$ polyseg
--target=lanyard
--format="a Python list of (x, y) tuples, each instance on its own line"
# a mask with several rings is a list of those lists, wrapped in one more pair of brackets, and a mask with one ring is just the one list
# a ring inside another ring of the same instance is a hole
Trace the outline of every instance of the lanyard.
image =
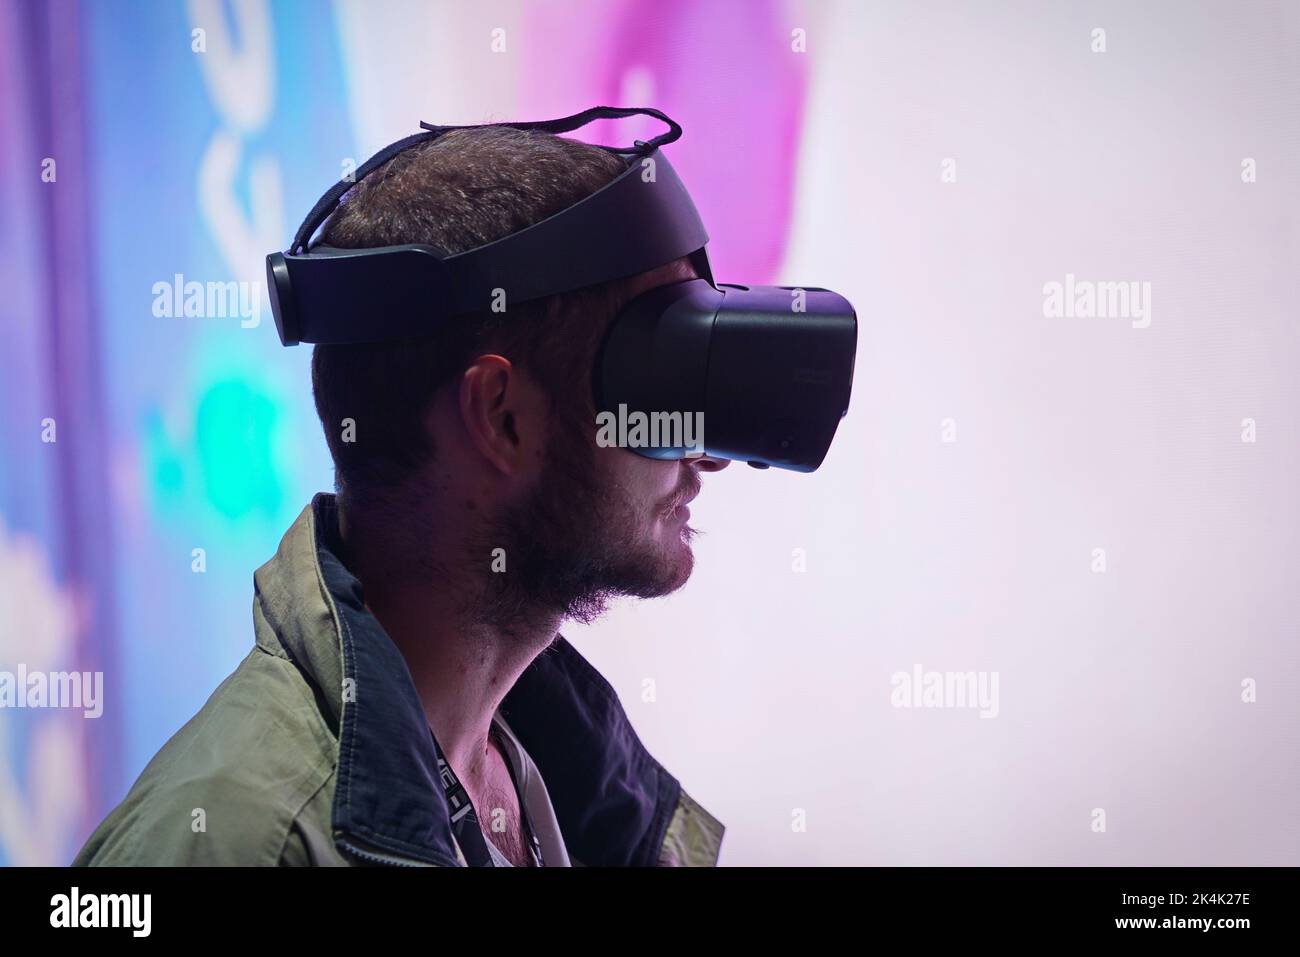
[[(478, 819), (467, 791), (457, 778), (434, 737), (434, 743), (440, 775), (449, 809), (453, 834), (464, 855), (468, 865), (474, 867), (492, 867), (496, 866), (489, 850)], [(507, 756), (506, 763), (520, 803), (521, 822), (536, 867), (543, 866), (540, 843), (520, 793), (511, 762)], [(493, 726), (492, 733), (498, 733), (497, 729)]]
[(450, 813), (451, 824), (454, 836), (466, 859), (467, 864), (472, 867), (495, 867), (476, 814), (467, 792), (446, 760), (435, 738), (434, 743), (440, 775)]

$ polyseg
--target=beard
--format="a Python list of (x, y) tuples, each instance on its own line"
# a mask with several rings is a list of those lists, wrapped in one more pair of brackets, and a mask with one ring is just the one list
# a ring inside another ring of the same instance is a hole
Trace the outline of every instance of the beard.
[(491, 575), (483, 613), (498, 625), (526, 620), (531, 612), (553, 612), (586, 624), (602, 615), (610, 599), (621, 596), (651, 598), (666, 595), (686, 584), (695, 562), (689, 546), (697, 531), (684, 524), (667, 544), (656, 537), (658, 519), (668, 517), (677, 505), (698, 490), (699, 478), (688, 470), (686, 483), (665, 500), (649, 508), (621, 485), (602, 478), (593, 437), (573, 423), (567, 428), (554, 428), (541, 475), (531, 493), (501, 514), (491, 533), (494, 542), (503, 543), (508, 564), (505, 573)]

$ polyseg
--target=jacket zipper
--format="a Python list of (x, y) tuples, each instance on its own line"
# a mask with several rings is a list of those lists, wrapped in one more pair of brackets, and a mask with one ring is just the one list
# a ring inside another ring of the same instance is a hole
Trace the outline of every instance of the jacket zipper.
[(352, 836), (341, 832), (336, 835), (336, 843), (354, 856), (379, 864), (402, 867), (428, 867), (437, 866), (427, 862), (401, 857), (369, 843), (358, 840)]

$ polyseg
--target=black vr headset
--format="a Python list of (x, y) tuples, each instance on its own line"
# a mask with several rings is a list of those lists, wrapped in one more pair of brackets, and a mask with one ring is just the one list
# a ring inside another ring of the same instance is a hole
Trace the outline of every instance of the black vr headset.
[(618, 416), (620, 443), (649, 458), (680, 459), (702, 454), (809, 473), (820, 465), (849, 402), (857, 333), (856, 312), (844, 297), (822, 288), (715, 284), (705, 248), (709, 239), (691, 197), (659, 147), (680, 138), (681, 127), (657, 109), (596, 107), (563, 119), (486, 125), (559, 134), (599, 119), (647, 114), (669, 125), (669, 131), (630, 149), (599, 146), (626, 161), (627, 170), (600, 190), (547, 219), (491, 243), (452, 255), (425, 244), (342, 250), (310, 241), (354, 184), (401, 151), (461, 127), (420, 124), (424, 131), (387, 146), (323, 195), (296, 233), (290, 250), (267, 256), (268, 286), (277, 330), (283, 344), (380, 342), (425, 336), (461, 315), (545, 297), (642, 273), (687, 256), (701, 278), (654, 288), (631, 301), (612, 322), (594, 367), (594, 399), (601, 416)]

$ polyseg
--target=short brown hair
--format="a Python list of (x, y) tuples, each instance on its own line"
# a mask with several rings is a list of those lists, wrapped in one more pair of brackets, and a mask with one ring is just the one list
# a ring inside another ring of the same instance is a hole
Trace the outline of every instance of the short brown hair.
[[(466, 314), (441, 323), (425, 337), (376, 344), (316, 345), (311, 363), (315, 404), (336, 466), (336, 486), (345, 503), (400, 483), (434, 454), (423, 417), (436, 391), (486, 350), (498, 352), (529, 373), (547, 393), (553, 410), (574, 416), (590, 409), (591, 368), (603, 329), (628, 299), (626, 279), (547, 298), (509, 305), (506, 311)], [(518, 231), (564, 209), (607, 184), (626, 168), (624, 161), (603, 149), (551, 134), (499, 127), (451, 131), (400, 153), (355, 185), (323, 228), (322, 241), (338, 248), (363, 248), (422, 242), (454, 255)], [(343, 442), (343, 419), (355, 421), (355, 441)]]

